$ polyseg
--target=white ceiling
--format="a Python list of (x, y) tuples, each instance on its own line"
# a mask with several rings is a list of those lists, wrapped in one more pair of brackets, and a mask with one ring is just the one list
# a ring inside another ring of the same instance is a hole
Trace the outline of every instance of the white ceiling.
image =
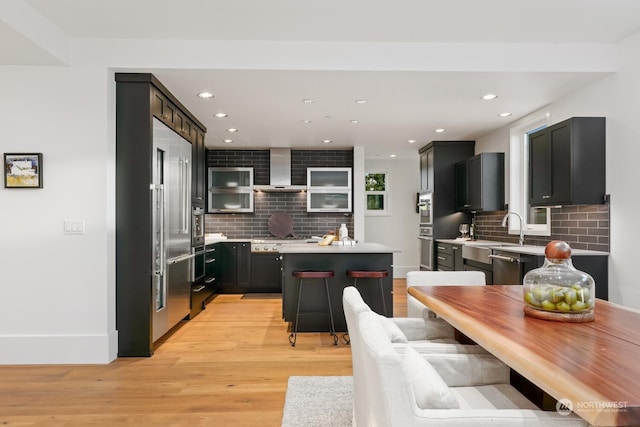
[[(161, 45), (172, 42), (199, 48), (202, 65), (196, 60), (186, 65), (177, 57), (172, 64), (172, 49), (158, 49), (159, 60), (119, 60), (106, 64), (116, 70), (153, 72), (207, 128), (208, 147), (241, 148), (276, 146), (332, 148), (364, 144), (368, 156), (414, 155), (418, 147), (431, 140), (475, 139), (545, 105), (615, 70), (615, 63), (591, 66), (587, 61), (640, 30), (640, 1), (634, 0), (540, 0), (533, 2), (509, 0), (398, 0), (391, 2), (364, 0), (269, 0), (180, 0), (7, 0), (0, 12), (0, 64), (11, 65), (81, 64), (90, 55), (87, 49), (110, 42), (134, 46), (144, 40)], [(223, 49), (240, 43), (268, 56), (275, 45), (280, 49), (269, 65), (263, 58), (252, 63), (253, 55), (245, 54), (243, 65), (207, 62), (215, 58), (226, 58)], [(569, 55), (563, 60), (542, 64), (544, 55), (526, 59), (527, 50), (534, 52), (554, 51), (578, 52), (585, 64)], [(194, 95), (203, 90), (211, 91), (216, 97), (205, 101)], [(482, 101), (480, 97), (489, 91), (499, 95), (495, 101)], [(523, 52), (524, 60), (512, 56), (514, 46)], [(226, 112), (229, 118), (214, 119), (215, 112)], [(229, 126), (241, 130), (235, 135), (224, 132)], [(328, 45), (333, 53), (315, 55)], [(440, 52), (432, 58), (415, 52), (431, 52)], [(506, 119), (497, 116), (505, 110), (513, 114)], [(301, 102), (305, 98), (315, 99), (313, 105)], [(446, 128), (446, 133), (436, 134), (434, 128)], [(233, 138), (234, 144), (221, 143), (224, 138)], [(367, 104), (356, 104), (355, 99), (367, 99)], [(332, 139), (333, 144), (321, 144), (321, 139)], [(67, 45), (72, 53), (65, 57)]]

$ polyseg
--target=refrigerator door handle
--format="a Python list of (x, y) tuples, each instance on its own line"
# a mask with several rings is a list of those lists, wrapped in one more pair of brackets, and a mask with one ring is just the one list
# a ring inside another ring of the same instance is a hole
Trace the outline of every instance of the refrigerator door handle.
[(191, 259), (195, 257), (195, 254), (185, 254), (187, 255), (183, 255), (171, 258), (167, 261), (167, 265), (172, 265)]
[(183, 208), (184, 234), (189, 234), (190, 214), (190, 197), (189, 197), (191, 189), (190, 188), (190, 176), (189, 159), (184, 157), (183, 188), (183, 194), (184, 192), (183, 201), (184, 201)]
[(155, 263), (155, 269), (154, 274), (161, 277), (165, 274), (165, 262), (166, 258), (165, 247), (164, 224), (165, 219), (164, 216), (164, 187), (161, 183), (157, 185), (151, 185), (151, 190), (156, 192), (156, 204), (155, 208), (156, 222), (155, 220), (156, 228), (154, 231), (158, 238), (158, 245), (155, 249), (156, 254), (154, 259)]

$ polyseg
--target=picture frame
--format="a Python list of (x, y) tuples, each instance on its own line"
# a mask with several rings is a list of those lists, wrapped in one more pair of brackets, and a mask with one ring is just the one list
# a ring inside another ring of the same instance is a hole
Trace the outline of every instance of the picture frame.
[(22, 188), (43, 188), (42, 175), (42, 153), (4, 153), (4, 187), (9, 189)]
[(390, 179), (388, 171), (379, 171), (378, 170), (366, 172), (364, 181), (365, 187), (365, 216), (390, 216), (389, 189)]

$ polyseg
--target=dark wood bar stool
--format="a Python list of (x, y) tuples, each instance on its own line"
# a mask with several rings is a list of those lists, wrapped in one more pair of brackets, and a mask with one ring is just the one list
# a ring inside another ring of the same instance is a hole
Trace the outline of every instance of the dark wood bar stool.
[(366, 279), (378, 279), (378, 284), (382, 307), (382, 314), (387, 315), (385, 300), (384, 295), (383, 283), (382, 279), (388, 276), (388, 270), (347, 270), (346, 274), (348, 278), (349, 277), (353, 278), (353, 286), (359, 290), (357, 283), (357, 278)]
[[(334, 340), (334, 345), (337, 345), (338, 341), (335, 331), (334, 320), (332, 310), (329, 290), (328, 279), (334, 277), (334, 271), (314, 271), (307, 270), (303, 271), (293, 271), (291, 276), (298, 278), (298, 295), (294, 331), (290, 334), (289, 339), (291, 346), (295, 346), (297, 334), (299, 318), (300, 316), (321, 314), (329, 316), (331, 328), (330, 332)], [(323, 279), (328, 307), (328, 312), (318, 313), (320, 312), (308, 312), (300, 313), (300, 304), (303, 287), (303, 279)]]

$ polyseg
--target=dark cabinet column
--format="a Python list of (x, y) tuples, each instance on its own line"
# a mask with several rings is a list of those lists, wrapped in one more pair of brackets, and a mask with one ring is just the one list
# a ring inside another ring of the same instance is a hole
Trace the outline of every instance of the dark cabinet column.
[(191, 142), (176, 126), (176, 118), (179, 110), (182, 118), (199, 127), (204, 135), (206, 128), (150, 73), (116, 73), (116, 243), (116, 325), (118, 332), (118, 357), (152, 356), (153, 352), (153, 317), (155, 306), (152, 277), (152, 205), (149, 187), (152, 180), (152, 164), (153, 136), (152, 132), (153, 118), (158, 118), (169, 127)]

